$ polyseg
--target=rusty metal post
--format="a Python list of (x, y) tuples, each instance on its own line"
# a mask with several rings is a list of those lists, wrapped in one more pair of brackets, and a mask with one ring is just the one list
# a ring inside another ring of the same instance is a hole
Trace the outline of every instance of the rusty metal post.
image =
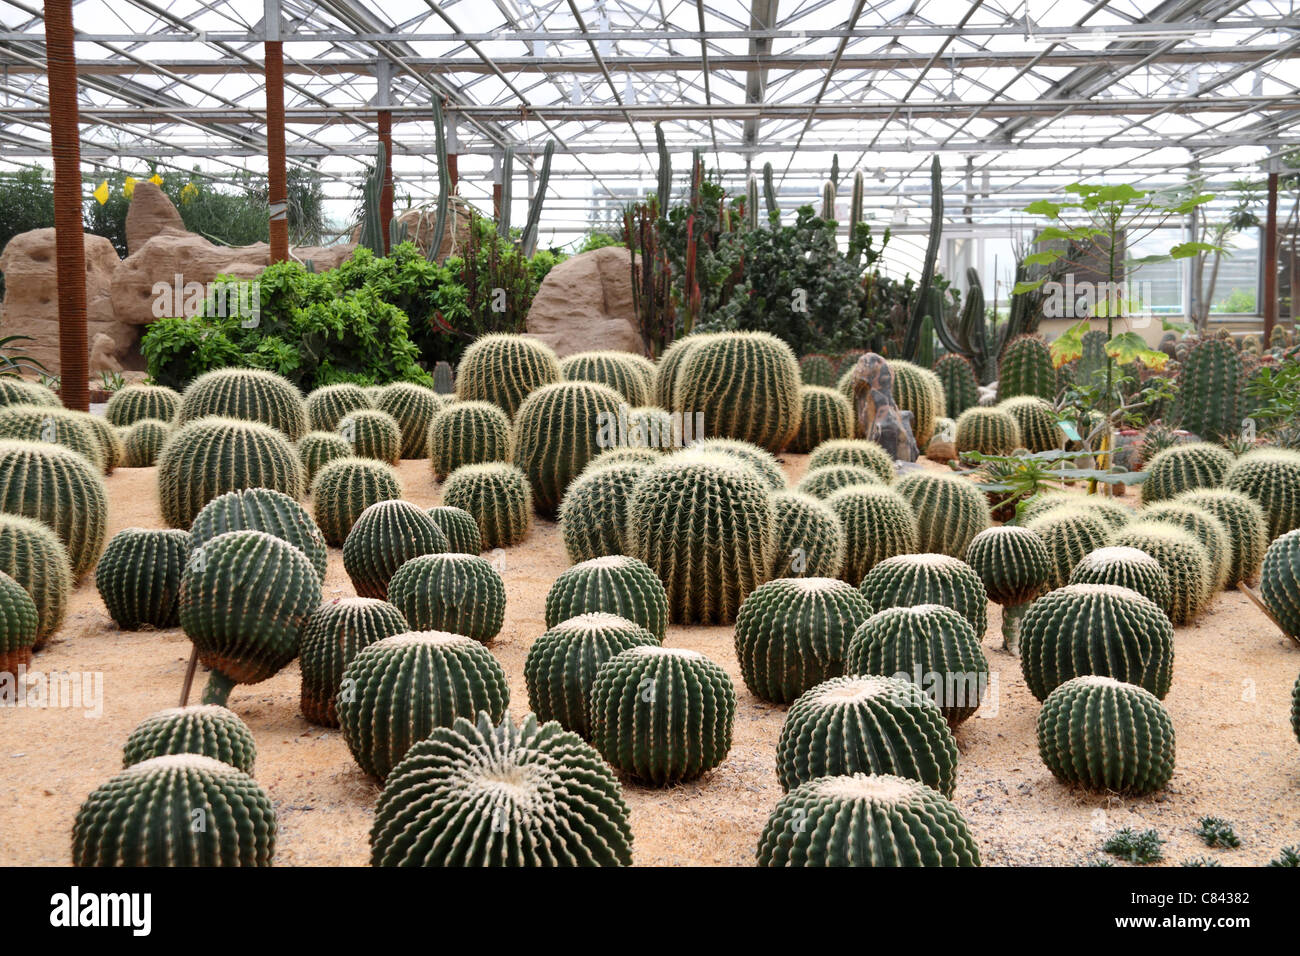
[(381, 228), (383, 248), (386, 255), (391, 252), (391, 224), (394, 219), (393, 149), (392, 128), (392, 111), (387, 109), (378, 111), (378, 137), (384, 147), (386, 160), (384, 167), (380, 199)]
[(267, 139), (270, 257), (272, 263), (287, 261), (289, 257), (287, 209), (286, 139), (285, 134), (283, 49), (280, 37), (280, 12), (278, 0), (266, 0), (264, 11), (264, 56)]
[[(1278, 273), (1278, 172), (1270, 172), (1267, 181), (1267, 205), (1264, 249), (1263, 308), (1264, 326), (1262, 343), (1267, 347), (1278, 317), (1277, 277)], [(1292, 275), (1293, 296), (1296, 281)]]

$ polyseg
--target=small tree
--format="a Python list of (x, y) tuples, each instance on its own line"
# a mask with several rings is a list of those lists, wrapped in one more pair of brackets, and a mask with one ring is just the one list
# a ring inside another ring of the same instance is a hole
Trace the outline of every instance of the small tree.
[[(1261, 225), (1255, 210), (1260, 200), (1261, 184), (1244, 180), (1239, 180), (1232, 185), (1233, 207), (1221, 218), (1211, 219), (1208, 215), (1200, 217), (1197, 232), (1199, 241), (1215, 250), (1211, 253), (1207, 251), (1197, 252), (1192, 259), (1192, 319), (1198, 334), (1207, 333), (1222, 257), (1231, 254), (1230, 236)], [(1207, 264), (1209, 268), (1208, 282), (1205, 272)], [(1199, 185), (1193, 184), (1193, 194)]]

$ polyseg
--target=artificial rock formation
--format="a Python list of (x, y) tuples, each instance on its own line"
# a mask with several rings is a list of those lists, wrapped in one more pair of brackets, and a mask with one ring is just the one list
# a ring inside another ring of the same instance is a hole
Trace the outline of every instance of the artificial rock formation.
[(596, 347), (645, 354), (633, 307), (629, 253), (624, 247), (605, 247), (577, 255), (555, 266), (549, 271), (532, 302), (527, 319), (527, 332), (549, 344), (561, 358)]
[(892, 397), (893, 373), (885, 358), (870, 352), (859, 357), (852, 370), (850, 380), (857, 423), (856, 437), (873, 440), (886, 449), (895, 460), (916, 461), (919, 452), (909, 421), (905, 418)]

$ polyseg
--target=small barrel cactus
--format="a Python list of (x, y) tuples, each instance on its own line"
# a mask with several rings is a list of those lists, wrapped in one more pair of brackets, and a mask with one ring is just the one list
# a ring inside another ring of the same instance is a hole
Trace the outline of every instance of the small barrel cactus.
[(1249, 452), (1236, 461), (1225, 478), (1225, 487), (1243, 493), (1257, 502), (1265, 514), (1270, 541), (1300, 526), (1300, 452), (1279, 448), (1265, 448)]
[(698, 652), (640, 644), (612, 657), (597, 669), (588, 704), (592, 744), (613, 767), (647, 783), (659, 786), (695, 779), (722, 763), (730, 749), (737, 701), (734, 686), (724, 669)]
[(503, 719), (510, 699), (506, 672), (485, 647), (465, 636), (436, 631), (402, 633), (376, 642), (361, 649), (346, 667), (335, 703), (344, 739), (357, 764), (367, 773), (384, 780), (415, 743), (427, 737), (435, 728), (451, 726), (458, 717), (470, 718), (485, 710), (494, 723)]
[(110, 541), (96, 568), (95, 581), (99, 594), (115, 623), (123, 630), (137, 630), (144, 626), (163, 628), (177, 627), (179, 620), (179, 598), (181, 579), (191, 548), (191, 534), (176, 529), (156, 530), (128, 528), (115, 535)]
[(1224, 524), (1230, 544), (1229, 567), (1225, 585), (1231, 587), (1241, 582), (1251, 582), (1256, 579), (1268, 544), (1268, 533), (1264, 512), (1254, 500), (1239, 492), (1222, 488), (1205, 488), (1184, 493), (1173, 499), (1173, 503), (1194, 506), (1211, 514)]
[(124, 769), (90, 794), (78, 812), (72, 833), (72, 863), (79, 867), (115, 867), (270, 866), (274, 855), (277, 819), (269, 796), (247, 773), (209, 757), (193, 754), (174, 754), (148, 759)]
[(157, 712), (144, 719), (129, 735), (123, 750), (123, 766), (127, 767), (161, 756), (180, 754), (194, 754), (213, 759), (252, 775), (256, 756), (255, 740), (247, 725), (233, 712), (220, 705), (192, 705)]
[(1204, 547), (1211, 563), (1212, 590), (1216, 592), (1223, 589), (1227, 582), (1231, 566), (1232, 550), (1231, 541), (1226, 526), (1212, 514), (1204, 509), (1185, 503), (1161, 502), (1144, 508), (1141, 513), (1143, 521), (1165, 524), (1180, 528), (1192, 534)]
[(57, 393), (51, 389), (37, 382), (25, 380), (15, 376), (0, 378), (0, 407), (12, 405), (43, 405), (54, 408), (61, 408), (62, 404)]
[(531, 530), (533, 512), (531, 488), (525, 475), (513, 465), (503, 462), (461, 466), (449, 476), (443, 490), (443, 504), (460, 508), (473, 516), (478, 524), (484, 548), (510, 547), (524, 540)]
[(1078, 784), (1094, 790), (1136, 794), (1151, 793), (1165, 787), (1174, 772), (1175, 740), (1173, 721), (1157, 697), (1145, 689), (1104, 676), (1090, 675), (1073, 678), (1055, 689), (1044, 702), (1036, 724), (1040, 757), (1053, 775), (1066, 784)]
[(625, 533), (628, 499), (636, 483), (645, 471), (647, 465), (629, 462), (609, 464), (594, 468), (589, 465), (570, 485), (561, 504), (559, 518), (566, 551), (570, 561), (579, 562), (604, 555), (623, 554), (626, 549)]
[(357, 385), (349, 383), (339, 383), (320, 387), (309, 393), (306, 399), (306, 412), (310, 431), (335, 432), (341, 419), (352, 412), (371, 408), (372, 404), (364, 389)]
[(918, 781), (891, 775), (860, 774), (819, 777), (802, 784), (782, 797), (774, 809), (761, 836), (757, 852), (758, 865), (768, 867), (853, 866), (870, 867), (929, 866), (979, 866), (978, 847), (961, 812), (940, 793)]
[(128, 385), (116, 391), (110, 396), (103, 414), (109, 424), (119, 427), (129, 426), (146, 419), (158, 420), (164, 423), (172, 423), (180, 409), (181, 395), (173, 389), (161, 386), (140, 383)]
[(663, 584), (648, 565), (636, 558), (620, 555), (599, 557), (572, 566), (559, 576), (547, 593), (545, 618), (548, 629), (581, 614), (600, 612), (613, 614), (631, 621), (644, 628), (661, 641), (665, 636), (669, 610), (667, 594)]
[(101, 439), (82, 413), (45, 406), (12, 405), (0, 407), (0, 440), (8, 442), (39, 443), (48, 448), (62, 448), (76, 453), (85, 459), (96, 473), (107, 473), (107, 456)]
[(104, 473), (109, 475), (118, 467), (123, 465), (125, 458), (125, 449), (123, 440), (117, 429), (100, 416), (87, 414), (86, 420), (99, 441), (102, 447), (105, 458)]
[(602, 449), (602, 430), (609, 430), (617, 421), (621, 399), (618, 393), (602, 385), (584, 382), (564, 382), (538, 388), (526, 398), (516, 411), (512, 436), (513, 462), (528, 478), (532, 488), (534, 505), (541, 514), (554, 515), (569, 484)]
[(910, 506), (916, 518), (918, 530), (918, 551), (947, 554), (957, 557), (963, 557), (972, 539), (991, 524), (988, 500), (973, 484), (955, 475), (914, 472), (898, 480), (893, 487)]
[(538, 340), (521, 335), (489, 334), (476, 339), (463, 353), (457, 368), (455, 385), (457, 398), (463, 401), (487, 401), (496, 404), (512, 417), (529, 393), (545, 385), (562, 381), (562, 375), (559, 359), (551, 348)]
[(1027, 523), (1026, 527), (1038, 535), (1044, 544), (1049, 558), (1047, 591), (1063, 586), (1068, 581), (1074, 569), (1084, 556), (1105, 545), (1113, 532), (1103, 519), (1085, 508), (1071, 507), (1058, 507), (1050, 510)]
[(674, 395), (680, 369), (683, 362), (695, 347), (711, 339), (720, 337), (721, 333), (696, 333), (691, 335), (676, 337), (660, 356), (656, 363), (651, 396), (653, 405), (669, 410), (674, 410)]
[(399, 567), (388, 585), (388, 598), (402, 613), (413, 629), (459, 633), (482, 643), (490, 642), (500, 632), (504, 619), (506, 600), (504, 582), (492, 563), (479, 555), (452, 553), (436, 553), (413, 557)]
[(296, 547), (308, 558), (319, 577), (324, 580), (328, 557), (326, 542), (320, 530), (302, 505), (283, 493), (265, 488), (252, 488), (244, 490), (228, 492), (213, 499), (196, 516), (190, 528), (190, 547), (197, 548), (219, 535), (235, 530), (254, 530), (269, 533)]
[(911, 681), (874, 675), (839, 676), (811, 688), (793, 703), (782, 726), (777, 746), (777, 772), (782, 788), (787, 791), (815, 778), (858, 774), (886, 774), (916, 780), (951, 798), (955, 789), (959, 749), (938, 705)]
[(875, 473), (882, 483), (891, 484), (897, 476), (896, 464), (890, 454), (878, 443), (864, 439), (834, 440), (820, 444), (811, 452), (807, 464), (809, 470), (838, 465), (848, 465), (866, 469)]
[(964, 357), (955, 353), (946, 353), (935, 362), (933, 369), (943, 385), (946, 402), (943, 413), (946, 417), (954, 420), (958, 419), (963, 412), (979, 403), (978, 383), (971, 363)]
[(364, 457), (349, 457), (331, 461), (320, 470), (312, 484), (313, 509), (316, 522), (330, 545), (341, 548), (360, 514), (376, 502), (402, 498), (402, 487), (396, 471), (389, 465)]
[(851, 439), (854, 431), (854, 412), (847, 399), (839, 392), (833, 388), (805, 385), (800, 388), (800, 395), (802, 410), (799, 428), (789, 446), (791, 452), (809, 453), (826, 441)]
[(873, 485), (885, 487), (873, 470), (861, 466), (844, 464), (822, 466), (808, 470), (802, 479), (795, 486), (797, 491), (822, 500), (828, 499), (841, 489), (852, 486)]
[(929, 370), (903, 360), (888, 360), (889, 367), (893, 374), (893, 398), (899, 409), (912, 412), (912, 431), (918, 447), (924, 449), (934, 435), (936, 422), (946, 407), (946, 399), (940, 379)]
[(205, 373), (194, 379), (182, 394), (176, 422), (182, 424), (210, 417), (227, 418), (260, 423), (275, 429), (292, 442), (297, 440), (308, 430), (305, 404), (299, 390), (285, 378), (268, 371), (246, 368), (220, 368)]
[(1026, 503), (1020, 513), (1019, 520), (1026, 525), (1049, 512), (1059, 509), (1087, 510), (1103, 520), (1112, 531), (1121, 528), (1133, 520), (1137, 513), (1114, 499), (1100, 494), (1083, 495), (1060, 493), (1040, 493)]
[(162, 448), (173, 430), (170, 423), (154, 419), (142, 419), (125, 428), (123, 436), (123, 467), (132, 468), (151, 467), (155, 465)]
[(660, 640), (644, 628), (622, 617), (602, 612), (580, 614), (554, 626), (531, 644), (524, 665), (524, 673), (530, 705), (540, 720), (552, 720), (585, 738), (591, 736), (586, 707), (598, 667), (613, 656), (635, 646), (660, 644)]
[(1203, 441), (1170, 446), (1156, 453), (1145, 466), (1147, 477), (1140, 486), (1142, 503), (1146, 504), (1171, 499), (1186, 491), (1205, 488), (1219, 488), (1235, 460), (1232, 454), (1220, 446)]
[(0, 511), (41, 521), (53, 530), (67, 549), (73, 575), (77, 579), (94, 567), (104, 546), (108, 517), (108, 493), (102, 477), (81, 455), (53, 444), (19, 441), (0, 441)]
[(1017, 396), (1027, 395), (1050, 401), (1056, 395), (1056, 375), (1049, 348), (1041, 339), (1028, 335), (1022, 335), (1008, 343), (1002, 353), (998, 367), (998, 396), (1000, 400)]
[(395, 498), (371, 504), (357, 519), (343, 544), (344, 568), (359, 596), (384, 599), (387, 595), (390, 580), (402, 565), (417, 556), (442, 553), (450, 550), (447, 538), (426, 511), (407, 501)]
[(734, 641), (744, 685), (756, 696), (767, 701), (784, 704), (792, 702), (811, 687), (844, 673), (844, 657), (849, 639), (873, 611), (858, 589), (843, 581), (829, 578), (785, 578), (769, 581), (753, 591), (742, 605), (735, 621)]
[(1300, 528), (1280, 536), (1269, 546), (1262, 565), (1260, 585), (1260, 592), (1266, 606), (1288, 635), (1300, 642)]
[(749, 442), (736, 439), (711, 438), (695, 441), (691, 447), (693, 451), (701, 453), (717, 453), (731, 458), (752, 469), (757, 476), (774, 492), (786, 488), (786, 479), (780, 464), (775, 455)]
[(985, 455), (1009, 455), (1022, 444), (1017, 422), (1009, 413), (1000, 408), (976, 406), (965, 410), (956, 421), (956, 448), (958, 453), (975, 452)]
[(300, 643), (301, 691), (300, 704), (303, 716), (312, 723), (329, 727), (339, 727), (336, 700), (346, 667), (362, 649), (378, 641), (409, 631), (408, 622), (397, 608), (381, 599), (359, 598), (337, 598), (322, 605), (314, 611), (303, 627)]
[(800, 357), (799, 362), (801, 381), (807, 386), (829, 387), (835, 385), (835, 365), (830, 357), (820, 354), (809, 354)]
[(39, 617), (36, 604), (21, 584), (8, 574), (0, 570), (0, 673), (16, 675), (20, 667), (30, 664), (33, 647), (37, 640)]
[(1090, 552), (1076, 565), (1068, 584), (1103, 584), (1116, 585), (1137, 592), (1153, 602), (1168, 616), (1172, 601), (1170, 580), (1160, 562), (1145, 552), (1133, 547), (1121, 546), (1107, 546)]
[(839, 517), (827, 504), (809, 495), (794, 491), (780, 491), (770, 495), (774, 524), (774, 536), (772, 577), (836, 577), (841, 573), (846, 553), (845, 533)]
[(309, 486), (324, 465), (334, 460), (352, 456), (353, 452), (351, 444), (335, 431), (313, 431), (304, 435), (296, 444), (306, 481)]
[(416, 459), (426, 457), (430, 424), (439, 407), (438, 397), (433, 390), (411, 382), (397, 381), (384, 386), (374, 404), (375, 409), (391, 416), (399, 427), (400, 435), (399, 457), (405, 459)]
[(589, 382), (605, 386), (620, 394), (630, 407), (649, 405), (651, 389), (640, 369), (630, 361), (631, 354), (612, 350), (598, 350), (573, 354), (561, 360), (561, 369), (563, 380), (571, 382)]
[(539, 723), (538, 717), (529, 714), (517, 730), (507, 718), (498, 725), (482, 712), (475, 723), (458, 717), (452, 726), (435, 728), (428, 738), (415, 744), (387, 779), (376, 809), (370, 836), (372, 866), (629, 866), (632, 862), (632, 832), (618, 779), (593, 748), (554, 722)]
[(464, 509), (447, 505), (431, 507), (426, 512), (443, 533), (448, 542), (447, 551), (455, 553), (479, 554), (483, 549), (478, 523), (470, 513)]
[(464, 401), (450, 404), (436, 412), (429, 426), (426, 438), (429, 458), (434, 475), (440, 480), (464, 465), (509, 461), (511, 457), (511, 437), (510, 420), (498, 405), (483, 401)]
[(1213, 597), (1213, 565), (1203, 545), (1191, 534), (1175, 526), (1156, 522), (1137, 521), (1114, 533), (1109, 542), (1113, 546), (1129, 547), (1145, 552), (1160, 563), (1169, 580), (1171, 598), (1168, 615), (1175, 626), (1185, 626), (1202, 613)]
[(1179, 390), (1171, 417), (1191, 432), (1210, 440), (1220, 440), (1236, 432), (1242, 419), (1242, 394), (1245, 378), (1242, 358), (1232, 344), (1216, 339), (1207, 339), (1193, 346), (1183, 362), (1179, 375)]
[(43, 522), (17, 515), (0, 514), (0, 571), (10, 576), (27, 591), (36, 606), (38, 618), (36, 638), (30, 650), (39, 650), (64, 621), (73, 585), (70, 561), (66, 549), (55, 534)]
[(1049, 553), (1041, 537), (1034, 531), (1026, 527), (1005, 525), (989, 528), (977, 535), (968, 547), (965, 560), (979, 575), (989, 599), (1003, 606), (1002, 629), (1005, 650), (1019, 654), (1020, 628), (1025, 609), (1046, 588), (1051, 566)]
[(932, 603), (949, 607), (961, 614), (969, 621), (977, 637), (981, 640), (987, 628), (987, 594), (979, 575), (964, 561), (947, 555), (925, 553), (921, 554), (902, 554), (887, 558), (874, 566), (861, 581), (860, 588), (874, 610)]
[(398, 423), (392, 415), (372, 408), (350, 412), (340, 420), (336, 430), (349, 444), (355, 456), (374, 460), (395, 466), (400, 459), (402, 436)]
[(1063, 447), (1065, 439), (1053, 407), (1049, 402), (1031, 395), (1022, 395), (1002, 401), (996, 407), (1010, 415), (1016, 421), (1022, 443), (1027, 450), (1034, 453), (1056, 450)]

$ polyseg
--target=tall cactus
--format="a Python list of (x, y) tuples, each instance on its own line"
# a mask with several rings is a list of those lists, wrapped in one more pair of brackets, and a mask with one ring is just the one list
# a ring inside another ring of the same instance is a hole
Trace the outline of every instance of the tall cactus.
[(759, 225), (758, 209), (759, 205), (759, 192), (757, 178), (751, 175), (748, 179), (746, 193), (745, 211), (747, 224), (750, 229), (757, 229)]
[(446, 142), (445, 124), (441, 100), (435, 92), (432, 102), (433, 120), (438, 167), (439, 189), (437, 212), (426, 256), (429, 261), (435, 261), (445, 235), (450, 203), (451, 185)]
[[(905, 333), (903, 349), (903, 358), (909, 361), (915, 360), (921, 343), (922, 324), (928, 308), (933, 308), (929, 293), (934, 277), (942, 231), (943, 208), (942, 173), (939, 157), (935, 154), (931, 163), (931, 220), (921, 274), (916, 286), (912, 314)], [(938, 326), (942, 324), (938, 317), (931, 315)]]
[(661, 217), (666, 218), (671, 198), (671, 184), (672, 180), (671, 157), (667, 147), (665, 137), (661, 123), (656, 122), (654, 127), (655, 131), (657, 151), (659, 161), (657, 195), (659, 213)]
[(777, 201), (773, 176), (772, 164), (768, 162), (764, 164), (763, 179), (764, 200), (766, 205), (767, 215), (770, 224), (779, 223), (780, 211)]
[(551, 164), (555, 148), (555, 141), (549, 139), (544, 149), (542, 167), (538, 177), (536, 190), (531, 202), (527, 219), (521, 242), (521, 250), (524, 256), (530, 257), (535, 253), (538, 239), (538, 232), (541, 213), (549, 183)]
[(506, 146), (501, 168), (501, 192), (499, 208), (497, 212), (497, 234), (500, 239), (508, 241), (510, 224), (512, 199), (514, 150), (512, 146)]

